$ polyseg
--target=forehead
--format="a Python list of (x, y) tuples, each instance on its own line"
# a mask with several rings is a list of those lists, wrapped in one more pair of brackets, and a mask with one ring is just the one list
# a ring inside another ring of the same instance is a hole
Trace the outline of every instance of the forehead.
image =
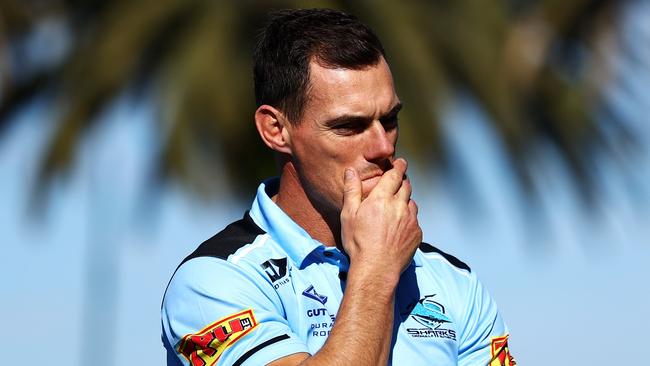
[(377, 64), (357, 70), (325, 67), (314, 61), (310, 61), (310, 84), (308, 93), (309, 97), (304, 111), (306, 115), (317, 113), (318, 120), (348, 114), (369, 117), (377, 117), (391, 110), (399, 101), (395, 91), (392, 76), (386, 61), (382, 57)]

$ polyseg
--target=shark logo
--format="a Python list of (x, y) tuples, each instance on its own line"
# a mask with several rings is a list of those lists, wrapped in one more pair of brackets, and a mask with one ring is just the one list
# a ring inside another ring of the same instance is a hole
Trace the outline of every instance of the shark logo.
[[(412, 337), (419, 338), (441, 338), (456, 341), (456, 332), (451, 323), (453, 323), (452, 319), (445, 313), (445, 309), (443, 305), (431, 299), (436, 295), (426, 295), (415, 303), (409, 313), (409, 317), (424, 327), (422, 328), (410, 327), (406, 328), (407, 333)], [(443, 328), (442, 324), (449, 324)]]
[(421, 324), (431, 329), (437, 329), (442, 323), (452, 323), (451, 319), (445, 315), (444, 306), (437, 302), (430, 299), (436, 295), (427, 295), (416, 303), (410, 315)]

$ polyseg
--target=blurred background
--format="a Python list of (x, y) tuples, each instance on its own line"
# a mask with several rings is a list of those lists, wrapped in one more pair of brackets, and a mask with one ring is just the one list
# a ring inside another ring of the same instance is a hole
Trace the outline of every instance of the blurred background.
[(145, 1), (0, 0), (0, 348), (3, 364), (96, 365), (164, 365), (165, 355), (160, 339), (160, 302), (169, 278), (182, 258), (250, 206), (258, 182), (274, 173), (273, 162), (253, 129), (253, 103), (250, 55), (255, 35), (269, 9), (291, 7), (333, 7), (350, 11), (376, 30), (386, 49), (404, 108), (400, 123), (399, 152), (408, 159), (425, 240), (465, 260), (488, 286), (511, 330), (511, 350), (521, 365), (643, 364), (650, 323), (650, 143), (650, 2), (642, 0), (501, 0), (469, 0), (414, 2), (380, 1), (258, 1), (174, 0)]

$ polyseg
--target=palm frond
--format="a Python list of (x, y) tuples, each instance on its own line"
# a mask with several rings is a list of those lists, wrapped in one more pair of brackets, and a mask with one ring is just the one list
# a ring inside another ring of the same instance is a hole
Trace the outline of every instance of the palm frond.
[(52, 2), (52, 6), (37, 11), (17, 0), (0, 4), (0, 47), (7, 50), (9, 41), (28, 31), (44, 14), (61, 13), (76, 33), (72, 50), (58, 67), (33, 73), (27, 80), (2, 82), (0, 121), (7, 121), (11, 111), (44, 89), (54, 90), (57, 103), (65, 107), (40, 171), (43, 185), (56, 173), (66, 170), (85, 131), (98, 121), (95, 117), (116, 95), (127, 88), (147, 86), (152, 89), (161, 113), (159, 119), (162, 143), (159, 165), (160, 179), (178, 179), (200, 195), (213, 193), (214, 182), (225, 175), (243, 192), (248, 192), (260, 179), (273, 173), (271, 158), (255, 132), (252, 119), (253, 103), (250, 53), (255, 34), (268, 10), (287, 7), (333, 7), (351, 11), (375, 29), (384, 43), (401, 98), (405, 105), (400, 131), (400, 145), (411, 155), (442, 171), (449, 163), (446, 143), (439, 110), (460, 89), (471, 92), (487, 113), (522, 187), (534, 196), (537, 146), (551, 143), (564, 161), (586, 203), (594, 201), (596, 185), (592, 175), (596, 157), (614, 150), (606, 145), (612, 141), (602, 134), (609, 130), (632, 141), (633, 135), (614, 117), (604, 129), (594, 116), (603, 83), (589, 82), (586, 72), (605, 63), (580, 56), (580, 50), (590, 49), (615, 30), (611, 20), (622, 3), (611, 0), (474, 1), (464, 0), (428, 2), (360, 1), (306, 1), (237, 2), (196, 0), (161, 0), (154, 6), (140, 2)]

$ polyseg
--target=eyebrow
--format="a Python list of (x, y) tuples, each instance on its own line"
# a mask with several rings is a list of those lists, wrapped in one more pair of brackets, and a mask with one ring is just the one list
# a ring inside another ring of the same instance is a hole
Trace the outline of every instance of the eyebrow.
[[(325, 121), (325, 124), (329, 126), (335, 126), (339, 124), (350, 123), (366, 123), (371, 121), (371, 117), (362, 116), (354, 115), (342, 115)], [(403, 107), (403, 103), (399, 102), (387, 113), (379, 117), (379, 121), (388, 118), (393, 117), (398, 114)]]
[(384, 115), (379, 118), (380, 120), (388, 117), (392, 117), (397, 115), (401, 110), (403, 108), (403, 104), (400, 102), (397, 103), (388, 113)]

